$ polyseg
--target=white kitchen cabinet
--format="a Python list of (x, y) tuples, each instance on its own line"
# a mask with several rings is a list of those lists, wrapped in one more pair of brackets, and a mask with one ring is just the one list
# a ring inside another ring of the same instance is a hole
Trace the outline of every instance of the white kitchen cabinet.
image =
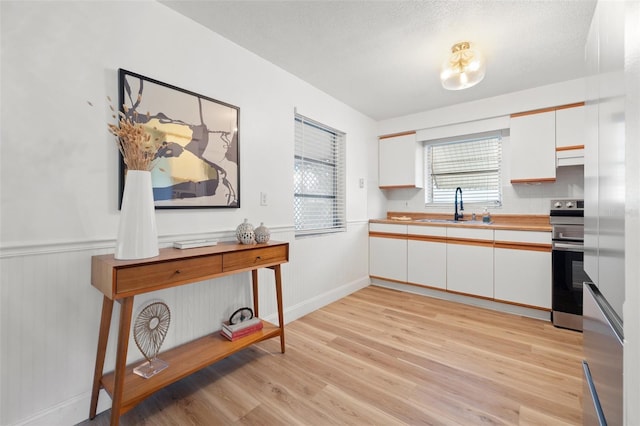
[(387, 279), (402, 282), (407, 282), (407, 225), (395, 224), (387, 224), (371, 223), (369, 227), (369, 276)]
[(446, 232), (447, 228), (440, 226), (424, 226), (408, 225), (408, 255), (407, 266), (408, 282), (412, 284), (417, 284), (440, 289), (446, 289), (446, 259), (447, 261)]
[(554, 182), (556, 178), (555, 110), (550, 111), (515, 114), (511, 116), (510, 125), (511, 165), (511, 183), (546, 182)]
[(447, 290), (450, 291), (489, 298), (494, 298), (494, 290), (493, 286), (494, 276), (493, 229), (477, 229), (450, 227), (447, 230), (447, 251), (446, 256)]
[(584, 165), (584, 150), (587, 125), (585, 108), (582, 103), (577, 106), (573, 106), (565, 108), (560, 108), (556, 110), (556, 166)]
[(417, 142), (415, 132), (411, 133), (385, 137), (380, 137), (379, 142), (379, 187), (391, 189), (394, 188), (421, 188), (424, 186), (423, 147), (421, 143)]
[(497, 301), (505, 301), (543, 309), (551, 309), (552, 276), (551, 265), (551, 232), (517, 231), (495, 230), (494, 267), (494, 296)]

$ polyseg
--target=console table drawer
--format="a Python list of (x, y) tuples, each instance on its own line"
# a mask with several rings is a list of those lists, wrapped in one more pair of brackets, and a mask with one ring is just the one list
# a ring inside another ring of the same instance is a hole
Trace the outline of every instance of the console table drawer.
[(223, 271), (227, 271), (258, 267), (264, 265), (275, 264), (285, 262), (288, 260), (288, 253), (287, 246), (281, 245), (282, 246), (277, 246), (227, 253), (223, 253)]
[(222, 255), (217, 255), (203, 256), (194, 258), (139, 265), (140, 266), (120, 268), (116, 271), (117, 277), (117, 285), (116, 292), (117, 294), (149, 288), (163, 288), (174, 284), (190, 282), (204, 279), (208, 276), (213, 276), (222, 272)]

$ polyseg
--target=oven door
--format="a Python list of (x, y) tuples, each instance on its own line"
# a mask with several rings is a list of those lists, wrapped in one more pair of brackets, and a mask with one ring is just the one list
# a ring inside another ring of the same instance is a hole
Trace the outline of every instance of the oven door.
[(554, 325), (575, 330), (582, 330), (583, 288), (583, 283), (589, 280), (583, 268), (584, 249), (582, 243), (576, 242), (564, 242), (554, 241), (552, 252), (552, 315)]
[(558, 243), (565, 242), (572, 243), (570, 242), (583, 244), (584, 238), (584, 224), (573, 224), (563, 223), (561, 224), (554, 224), (552, 237), (553, 241)]

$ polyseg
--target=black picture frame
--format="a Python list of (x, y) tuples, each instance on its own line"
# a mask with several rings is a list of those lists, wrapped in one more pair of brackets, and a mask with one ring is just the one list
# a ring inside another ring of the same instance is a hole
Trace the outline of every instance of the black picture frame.
[[(155, 209), (240, 208), (240, 174), (239, 143), (240, 111), (239, 107), (119, 68), (119, 105), (120, 111), (146, 125), (153, 133), (153, 138), (160, 136), (162, 144), (151, 171)], [(119, 205), (121, 205), (124, 188), (126, 169), (122, 156), (120, 156)]]

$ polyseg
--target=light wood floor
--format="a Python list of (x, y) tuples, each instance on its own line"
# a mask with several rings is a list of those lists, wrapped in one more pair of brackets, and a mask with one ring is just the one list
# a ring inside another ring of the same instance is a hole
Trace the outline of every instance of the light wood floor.
[[(158, 392), (121, 418), (121, 425), (346, 425), (432, 425), (484, 425), (499, 424), (522, 425), (582, 425), (582, 333), (553, 328), (550, 323), (371, 286), (293, 322), (286, 327), (286, 354), (280, 354), (278, 339), (262, 342)], [(108, 425), (110, 410), (81, 425)]]

